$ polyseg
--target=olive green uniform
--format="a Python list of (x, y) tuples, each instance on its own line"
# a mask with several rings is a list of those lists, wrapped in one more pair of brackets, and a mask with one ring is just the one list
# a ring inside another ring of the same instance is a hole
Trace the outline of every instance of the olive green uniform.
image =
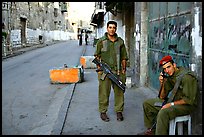
[[(159, 98), (150, 99), (146, 100), (143, 104), (144, 116), (144, 120), (145, 126), (150, 129), (155, 121), (157, 122), (156, 127), (155, 134), (158, 135), (168, 135), (169, 131), (169, 121), (175, 118), (175, 117), (184, 115), (189, 114), (194, 110), (197, 104), (197, 90), (198, 92), (197, 84), (197, 80), (193, 73), (189, 73), (185, 75), (184, 76), (181, 81), (173, 101), (174, 101), (182, 99), (188, 104), (182, 105), (175, 105), (161, 110), (161, 107), (155, 107), (154, 104), (156, 102), (164, 102)], [(172, 90), (176, 82), (176, 77), (180, 75), (183, 71), (188, 71), (183, 68), (180, 67), (173, 75), (167, 78), (167, 80), (164, 85), (164, 91), (168, 93)]]
[[(121, 62), (122, 60), (126, 60), (128, 59), (126, 49), (123, 40), (115, 34), (114, 36), (116, 39), (114, 42), (110, 41), (108, 37), (107, 36), (107, 31), (102, 38), (101, 36), (96, 45), (97, 46), (96, 49), (94, 56), (96, 56), (100, 58), (101, 60), (102, 61), (106, 63), (110, 66), (112, 72), (116, 74), (117, 74), (118, 70), (120, 71), (119, 76), (122, 82), (125, 83), (126, 79), (126, 74), (122, 74), (121, 71), (122, 65), (121, 67)], [(99, 102), (99, 112), (101, 112), (102, 113), (107, 111), (109, 103), (109, 99), (111, 88), (111, 84), (114, 90), (114, 102), (115, 100), (114, 108), (115, 112), (122, 112), (124, 108), (124, 94), (122, 90), (106, 76), (105, 79), (102, 79), (103, 74), (102, 73), (98, 73), (99, 88), (98, 92)]]

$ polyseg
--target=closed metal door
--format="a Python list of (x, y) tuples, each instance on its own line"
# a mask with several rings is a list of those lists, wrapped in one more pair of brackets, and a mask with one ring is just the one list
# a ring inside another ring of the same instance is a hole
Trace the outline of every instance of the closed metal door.
[(159, 67), (159, 61), (163, 56), (167, 55), (171, 55), (177, 66), (182, 66), (188, 68), (191, 61), (192, 48), (191, 39), (192, 16), (192, 12), (193, 4), (192, 2), (149, 2), (149, 8), (148, 31), (148, 63), (149, 67), (148, 72), (148, 80), (149, 86), (159, 90), (159, 83), (158, 78), (161, 71)]

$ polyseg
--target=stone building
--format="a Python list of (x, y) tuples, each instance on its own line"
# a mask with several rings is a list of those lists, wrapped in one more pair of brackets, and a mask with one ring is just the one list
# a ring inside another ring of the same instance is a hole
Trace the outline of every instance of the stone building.
[(69, 8), (69, 3), (65, 2), (2, 2), (2, 32), (7, 35), (4, 37), (5, 41), (2, 47), (3, 51), (9, 53), (8, 47), (11, 47), (11, 49), (18, 47), (24, 47), (30, 45), (42, 43), (46, 43), (51, 42), (57, 40), (67, 40), (76, 38), (74, 31), (73, 26), (67, 17), (68, 11), (67, 13), (67, 8)]
[(202, 70), (202, 2), (95, 2), (96, 8), (92, 16), (91, 25), (95, 26), (95, 31), (97, 38), (101, 37), (106, 30), (106, 24), (108, 20), (114, 20), (118, 22), (117, 32), (125, 41), (126, 48), (129, 56), (129, 64), (127, 76), (131, 79), (131, 85), (139, 87), (142, 86), (146, 86), (156, 90), (160, 89), (159, 88), (158, 76), (161, 71), (158, 64), (159, 60), (165, 55), (170, 54), (178, 65), (188, 68), (195, 72), (198, 78), (199, 84), (200, 101), (198, 108), (194, 114), (192, 114), (193, 118), (193, 134), (202, 134)]

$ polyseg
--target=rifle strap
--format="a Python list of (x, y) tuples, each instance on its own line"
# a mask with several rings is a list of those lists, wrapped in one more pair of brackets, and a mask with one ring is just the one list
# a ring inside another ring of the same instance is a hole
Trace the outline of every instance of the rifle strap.
[(173, 89), (169, 94), (168, 96), (168, 100), (167, 103), (168, 103), (173, 101), (179, 86), (182, 79), (184, 75), (190, 72), (191, 71), (186, 71), (182, 72), (179, 76), (176, 77), (176, 82)]

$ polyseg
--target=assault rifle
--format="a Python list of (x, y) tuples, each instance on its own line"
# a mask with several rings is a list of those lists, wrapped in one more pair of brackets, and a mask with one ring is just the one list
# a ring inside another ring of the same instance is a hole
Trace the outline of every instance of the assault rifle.
[(124, 94), (125, 90), (125, 86), (127, 86), (119, 79), (118, 75), (114, 74), (111, 70), (111, 69), (106, 63), (102, 62), (100, 62), (96, 57), (92, 62), (96, 64), (98, 66), (100, 66), (100, 69), (97, 69), (96, 72), (103, 71), (104, 75), (105, 73), (104, 79), (106, 76), (116, 84), (123, 92)]

